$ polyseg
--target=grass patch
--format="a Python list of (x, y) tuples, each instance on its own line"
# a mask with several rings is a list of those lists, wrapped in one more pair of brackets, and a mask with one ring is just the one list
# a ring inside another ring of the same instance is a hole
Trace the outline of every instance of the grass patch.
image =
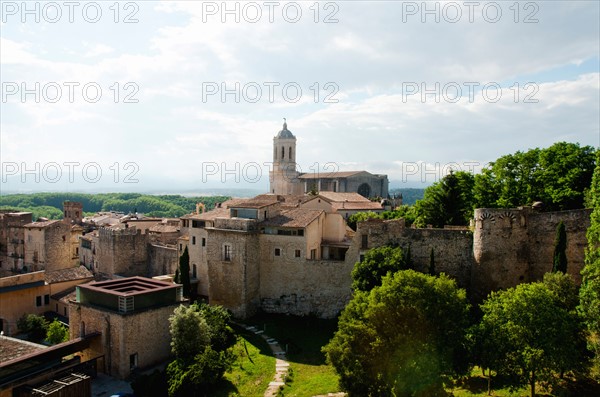
[(329, 342), (337, 328), (337, 320), (324, 320), (311, 317), (297, 317), (293, 316), (261, 314), (250, 319), (248, 323), (254, 325), (259, 329), (264, 330), (267, 335), (276, 339), (283, 348), (288, 350), (287, 359), (293, 372), (293, 378), (282, 390), (284, 396), (306, 397), (338, 391), (338, 377), (333, 368), (326, 364), (324, 355), (321, 351), (322, 347)]
[(238, 327), (233, 327), (239, 336), (239, 340), (233, 348), (236, 359), (231, 372), (225, 373), (225, 380), (217, 393), (212, 394), (216, 397), (236, 396), (251, 397), (262, 397), (274, 375), (275, 369), (275, 360), (268, 345), (264, 339)]

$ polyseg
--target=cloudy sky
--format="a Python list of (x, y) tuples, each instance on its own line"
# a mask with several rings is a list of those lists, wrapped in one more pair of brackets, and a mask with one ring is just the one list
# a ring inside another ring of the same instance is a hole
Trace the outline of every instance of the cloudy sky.
[(121, 191), (182, 190), (228, 187), (267, 189), (273, 137), (280, 130), (284, 116), (297, 139), (298, 161), (301, 171), (362, 169), (388, 174), (393, 188), (430, 184), (451, 167), (461, 169), (476, 168), (505, 154), (564, 141), (596, 146), (600, 144), (599, 1), (468, 2), (345, 1), (255, 2), (220, 1), (44, 2), (2, 1), (0, 48), (2, 92), (0, 148), (3, 192), (22, 190), (116, 190)]

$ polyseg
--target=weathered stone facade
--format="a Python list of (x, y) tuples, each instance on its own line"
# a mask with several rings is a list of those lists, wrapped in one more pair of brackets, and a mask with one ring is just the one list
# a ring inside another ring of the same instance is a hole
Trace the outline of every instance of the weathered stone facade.
[(148, 275), (148, 251), (149, 235), (134, 227), (118, 229), (106, 228), (100, 228), (98, 231), (99, 237), (98, 244), (96, 248), (97, 261), (98, 267), (96, 271), (101, 274), (111, 277), (115, 274), (125, 276)]
[(591, 210), (578, 210), (555, 212), (540, 212), (526, 207), (521, 209), (476, 209), (474, 216), (473, 257), (474, 255), (472, 286), (475, 299), (482, 299), (492, 290), (511, 287), (523, 282), (530, 282), (542, 279), (544, 274), (552, 270), (554, 245), (557, 227), (561, 220), (565, 224), (567, 235), (567, 248), (566, 252), (568, 263), (567, 272), (572, 275), (578, 285), (581, 281), (580, 272), (584, 264), (584, 251), (586, 244), (586, 231), (590, 224)]
[(50, 271), (77, 266), (79, 263), (79, 256), (78, 252), (79, 242), (79, 238), (82, 234), (82, 229), (78, 226), (72, 226), (60, 221), (56, 220), (54, 221), (47, 221), (30, 223), (24, 226), (24, 271), (31, 271), (46, 270)]

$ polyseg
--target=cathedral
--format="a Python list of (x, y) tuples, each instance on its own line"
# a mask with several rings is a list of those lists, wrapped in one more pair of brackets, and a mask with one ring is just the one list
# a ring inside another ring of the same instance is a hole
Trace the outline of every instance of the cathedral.
[(270, 193), (281, 195), (300, 195), (310, 192), (324, 192), (357, 193), (367, 198), (377, 197), (388, 198), (388, 175), (372, 174), (366, 171), (352, 171), (313, 173), (299, 173), (296, 168), (296, 138), (288, 128), (284, 118), (283, 128), (273, 139), (273, 166), (270, 175)]

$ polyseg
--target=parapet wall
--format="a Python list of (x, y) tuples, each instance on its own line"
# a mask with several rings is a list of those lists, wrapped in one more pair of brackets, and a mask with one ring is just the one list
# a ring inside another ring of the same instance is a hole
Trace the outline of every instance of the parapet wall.
[(461, 229), (436, 229), (430, 228), (424, 229), (406, 228), (403, 219), (391, 220), (370, 219), (364, 222), (359, 223), (356, 234), (359, 238), (359, 245), (363, 243), (363, 235), (367, 236), (367, 248), (362, 250), (389, 245), (397, 245), (405, 249), (410, 248), (414, 269), (425, 273), (429, 271), (431, 250), (433, 249), (435, 270), (438, 274), (443, 272), (455, 279), (460, 287), (469, 289), (471, 281), (471, 269), (473, 262), (473, 240), (471, 231), (465, 228)]

